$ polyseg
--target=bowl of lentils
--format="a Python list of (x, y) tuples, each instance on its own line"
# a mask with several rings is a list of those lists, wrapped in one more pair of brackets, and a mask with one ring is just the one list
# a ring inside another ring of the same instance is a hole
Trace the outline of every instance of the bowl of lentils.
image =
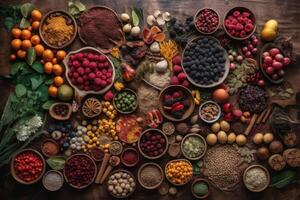
[(63, 171), (64, 176), (67, 183), (72, 187), (78, 189), (82, 189), (87, 187), (92, 184), (94, 180), (96, 175), (97, 167), (95, 163), (91, 157), (87, 155), (82, 153), (78, 153), (73, 155), (69, 157), (65, 164)]
[(200, 36), (193, 39), (188, 43), (183, 52), (182, 66), (184, 71), (187, 75), (188, 80), (194, 85), (201, 88), (211, 88), (221, 84), (226, 78), (229, 72), (230, 63), (228, 57), (227, 53), (216, 38), (209, 36), (204, 37)]
[(129, 114), (133, 112), (137, 109), (138, 105), (137, 100), (137, 94), (132, 90), (127, 88), (122, 90), (115, 95), (113, 100), (113, 104), (117, 111), (122, 114)]
[(145, 158), (152, 159), (157, 159), (163, 156), (167, 151), (168, 138), (167, 137), (161, 130), (157, 129), (146, 129), (141, 135), (138, 141), (138, 148), (140, 152)]
[(203, 121), (207, 123), (213, 123), (217, 121), (220, 118), (221, 114), (221, 109), (219, 105), (216, 102), (212, 101), (205, 101), (199, 108), (199, 115), (202, 121)]
[(205, 139), (200, 135), (198, 134), (191, 133), (187, 135), (186, 135), (181, 142), (181, 149), (183, 154), (187, 159), (192, 160), (198, 160), (204, 156), (206, 152), (207, 146)]
[(210, 8), (202, 8), (195, 14), (194, 19), (194, 23), (195, 27), (200, 33), (205, 34), (212, 34), (217, 31), (218, 28), (220, 23), (220, 18), (217, 12), (214, 10)]
[(107, 185), (107, 189), (110, 195), (116, 198), (126, 198), (130, 196), (135, 191), (136, 187), (136, 181), (132, 173), (126, 170), (115, 170), (117, 171), (113, 171), (108, 178)]

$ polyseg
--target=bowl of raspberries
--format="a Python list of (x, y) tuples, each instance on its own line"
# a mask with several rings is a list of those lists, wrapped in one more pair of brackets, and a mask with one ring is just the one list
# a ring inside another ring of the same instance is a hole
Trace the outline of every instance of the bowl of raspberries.
[(252, 11), (251, 12), (248, 8), (242, 7), (234, 7), (226, 13), (223, 24), (225, 32), (232, 38), (238, 40), (244, 40), (250, 37), (255, 32), (256, 28), (256, 23), (255, 16)]

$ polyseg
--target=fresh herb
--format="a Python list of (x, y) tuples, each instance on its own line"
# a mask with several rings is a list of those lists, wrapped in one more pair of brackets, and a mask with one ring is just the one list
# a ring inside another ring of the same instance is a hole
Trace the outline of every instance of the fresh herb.
[(30, 3), (26, 3), (22, 5), (20, 9), (21, 13), (23, 17), (21, 20), (20, 24), (20, 28), (25, 28), (29, 27), (31, 23), (30, 22), (28, 19), (30, 18), (31, 14), (31, 13), (35, 8), (36, 7), (32, 4)]
[(68, 10), (69, 14), (70, 14), (75, 17), (76, 17), (76, 18), (80, 16), (80, 14), (86, 10), (86, 8), (84, 4), (83, 4), (78, 0), (72, 0), (68, 2)]
[(131, 11), (132, 18), (132, 22), (134, 26), (141, 26), (143, 25), (143, 21), (144, 17), (143, 14), (143, 10), (140, 8), (133, 7)]
[(285, 187), (289, 185), (294, 181), (296, 176), (296, 172), (292, 170), (286, 170), (282, 172), (281, 172), (278, 174), (271, 177), (271, 182), (269, 187), (274, 188), (280, 189)]
[(56, 156), (58, 157), (51, 157), (46, 160), (47, 164), (51, 167), (51, 169), (55, 170), (59, 170), (63, 169), (66, 162), (66, 159), (64, 157), (58, 156), (60, 157)]
[(0, 15), (3, 20), (4, 20), (4, 25), (9, 33), (15, 24), (19, 23), (22, 17), (20, 10), (20, 6), (1, 6), (0, 9)]

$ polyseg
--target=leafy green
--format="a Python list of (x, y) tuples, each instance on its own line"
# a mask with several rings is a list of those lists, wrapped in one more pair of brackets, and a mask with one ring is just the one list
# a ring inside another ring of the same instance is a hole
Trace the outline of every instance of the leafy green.
[(24, 85), (20, 84), (18, 84), (17, 86), (16, 84), (15, 92), (18, 97), (21, 97), (25, 95), (27, 91), (26, 87)]
[(53, 100), (49, 100), (45, 102), (42, 106), (43, 109), (48, 110), (49, 110), (49, 109), (54, 102)]
[(20, 22), (21, 18), (22, 18), (20, 10), (20, 6), (0, 6), (0, 15), (3, 20), (4, 20), (4, 24), (8, 32), (10, 32), (14, 25)]
[(11, 68), (11, 72), (10, 73), (12, 76), (17, 74), (19, 71), (23, 70), (23, 69), (26, 65), (26, 63), (18, 61), (18, 62), (13, 63)]
[(41, 74), (43, 74), (44, 73), (43, 66), (39, 61), (34, 61), (31, 67), (37, 72)]
[(86, 8), (84, 4), (83, 4), (78, 0), (72, 0), (68, 2), (68, 10), (69, 14), (70, 14), (75, 17), (78, 17), (82, 12), (86, 10)]
[(133, 7), (131, 10), (132, 20), (133, 25), (136, 26), (140, 26), (138, 25), (142, 26), (143, 24), (143, 18), (144, 20), (143, 14), (143, 10), (140, 8)]
[(20, 22), (20, 26), (19, 24), (20, 28), (22, 28), (23, 29), (29, 27), (31, 25), (29, 21), (25, 18), (22, 18)]
[(26, 60), (28, 64), (28, 65), (32, 66), (32, 65), (36, 59), (36, 53), (34, 47), (31, 47), (27, 49), (27, 51), (26, 56), (27, 54)]
[(66, 162), (66, 159), (64, 157), (58, 156), (56, 157), (51, 157), (46, 160), (47, 164), (54, 170), (59, 170), (63, 169)]
[(270, 187), (276, 188), (280, 189), (285, 187), (292, 183), (294, 180), (296, 176), (296, 172), (292, 170), (286, 170), (282, 172), (281, 172), (278, 174), (273, 176), (271, 179)]
[(139, 24), (139, 18), (136, 13), (134, 9), (132, 9), (132, 22), (134, 26), (138, 26)]
[(30, 3), (26, 3), (22, 5), (20, 9), (21, 11), (22, 16), (25, 18), (29, 18), (31, 14), (31, 13), (35, 8), (36, 7), (32, 4)]

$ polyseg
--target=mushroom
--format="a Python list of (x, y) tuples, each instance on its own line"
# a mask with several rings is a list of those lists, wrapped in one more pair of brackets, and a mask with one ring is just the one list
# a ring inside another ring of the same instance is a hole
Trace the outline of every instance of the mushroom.
[(169, 12), (164, 12), (162, 16), (164, 20), (168, 22), (169, 21), (171, 20), (171, 16)]
[(161, 16), (162, 14), (160, 10), (156, 10), (154, 13), (154, 17), (157, 18)]
[(162, 16), (159, 16), (156, 20), (158, 25), (161, 26), (165, 25), (165, 21)]
[(148, 15), (147, 18), (147, 23), (149, 26), (153, 26), (155, 24), (156, 20), (154, 16), (152, 15)]

